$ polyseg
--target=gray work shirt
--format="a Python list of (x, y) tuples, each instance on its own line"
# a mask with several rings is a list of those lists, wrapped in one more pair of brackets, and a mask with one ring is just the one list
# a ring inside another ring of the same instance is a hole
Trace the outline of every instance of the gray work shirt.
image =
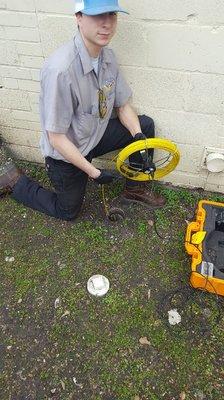
[[(75, 145), (79, 150), (84, 157), (98, 144), (105, 131), (112, 113), (113, 108), (123, 106), (128, 100), (132, 93), (121, 73), (112, 50), (106, 47), (101, 50), (99, 62), (99, 73), (97, 77), (92, 64), (90, 56), (85, 46), (80, 33), (78, 33), (75, 38), (58, 49), (45, 63), (41, 71), (40, 115), (42, 128), (42, 133), (40, 145), (43, 156), (66, 161), (61, 154), (50, 145), (48, 135), (48, 131), (66, 135)], [(104, 118), (100, 118), (99, 111), (99, 89), (103, 89), (106, 98), (107, 112)]]

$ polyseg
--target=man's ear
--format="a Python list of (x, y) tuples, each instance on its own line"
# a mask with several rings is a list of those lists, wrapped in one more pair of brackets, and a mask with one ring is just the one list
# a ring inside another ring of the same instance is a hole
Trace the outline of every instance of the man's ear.
[(78, 26), (82, 18), (82, 14), (83, 13), (79, 12), (75, 14), (77, 22)]

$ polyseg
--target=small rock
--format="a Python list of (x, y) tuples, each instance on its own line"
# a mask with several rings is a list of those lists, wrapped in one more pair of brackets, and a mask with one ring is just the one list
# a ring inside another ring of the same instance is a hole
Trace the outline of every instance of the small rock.
[(139, 339), (139, 343), (142, 345), (149, 345), (152, 344), (148, 341), (147, 337), (142, 337)]
[(12, 346), (10, 345), (11, 346), (7, 346), (7, 350), (11, 350)]
[(197, 400), (205, 400), (205, 396), (203, 392), (201, 390), (197, 390), (195, 394)]
[(168, 311), (169, 321), (170, 325), (175, 325), (180, 323), (181, 321), (181, 317), (179, 313), (178, 313), (176, 309), (171, 309), (173, 310)]
[(151, 289), (149, 289), (148, 292), (148, 301), (151, 297)]
[(20, 304), (22, 302), (22, 298), (20, 298), (17, 303)]
[(186, 400), (186, 393), (185, 392), (181, 392), (180, 395), (179, 400)]
[(154, 226), (154, 221), (152, 220), (148, 220), (148, 225), (150, 226)]
[(5, 257), (5, 261), (8, 262), (12, 262), (16, 259), (13, 257), (7, 257), (9, 256)]
[(212, 313), (212, 311), (210, 309), (206, 308), (205, 309), (204, 308), (202, 312), (204, 316), (208, 318), (211, 317)]
[(56, 388), (52, 389), (49, 391), (53, 394), (56, 393)]
[(61, 302), (60, 299), (61, 298), (56, 298), (55, 303), (54, 301), (54, 305), (55, 309), (59, 307), (60, 307)]

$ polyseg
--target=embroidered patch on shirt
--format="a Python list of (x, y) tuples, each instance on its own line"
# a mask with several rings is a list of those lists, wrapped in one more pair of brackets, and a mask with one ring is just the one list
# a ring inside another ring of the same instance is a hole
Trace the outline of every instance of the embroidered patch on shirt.
[(111, 91), (114, 85), (115, 85), (115, 80), (113, 79), (109, 79), (111, 80), (107, 80), (105, 84), (104, 84), (102, 88), (106, 93)]

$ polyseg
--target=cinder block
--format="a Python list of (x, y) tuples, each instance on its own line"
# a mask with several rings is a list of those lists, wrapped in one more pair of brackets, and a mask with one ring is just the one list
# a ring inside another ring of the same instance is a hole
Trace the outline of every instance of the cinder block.
[(7, 9), (11, 10), (22, 11), (34, 12), (35, 10), (35, 0), (7, 0)]
[(224, 185), (220, 184), (221, 183), (217, 184), (207, 183), (205, 185), (205, 190), (213, 192), (215, 192), (219, 193), (224, 194)]
[[(208, 175), (208, 178), (206, 184), (208, 185), (213, 184), (211, 185), (224, 186), (224, 170), (223, 172), (217, 173), (210, 173), (209, 171)], [(224, 192), (223, 193), (224, 195)]]
[(32, 130), (39, 132), (41, 132), (41, 126), (40, 122), (36, 122), (30, 121), (29, 124), (29, 129)]
[(216, 115), (200, 114), (196, 113), (172, 111), (173, 110), (163, 110), (153, 109), (151, 116), (154, 118), (156, 125), (156, 129), (158, 137), (164, 137), (174, 141), (175, 142), (195, 146), (219, 146), (219, 133), (223, 132), (223, 127)]
[(43, 49), (43, 53), (45, 57), (47, 57), (60, 46), (64, 43), (72, 39), (73, 38), (77, 28), (73, 17), (57, 16), (50, 16), (43, 14), (39, 14), (39, 21), (41, 40)]
[(75, 4), (74, 0), (63, 1), (59, 0), (50, 1), (42, 0), (38, 0), (37, 3), (37, 11), (40, 12), (50, 13), (59, 14), (74, 14)]
[(1, 26), (0, 27), (0, 40), (5, 40), (6, 38), (5, 27)]
[(29, 93), (30, 104), (39, 104), (39, 93)]
[(223, 0), (197, 0), (195, 3), (195, 9), (197, 13), (198, 23), (206, 25), (210, 25), (214, 26), (218, 28), (218, 25), (220, 25), (224, 23), (224, 5)]
[(0, 14), (0, 25), (3, 26), (19, 26), (21, 25), (19, 19), (19, 15), (17, 13), (13, 12), (5, 11), (1, 11)]
[(39, 82), (40, 80), (40, 70), (38, 69), (30, 69), (32, 80), (37, 81)]
[(171, 183), (176, 186), (194, 188), (205, 188), (206, 181), (207, 177), (205, 174), (190, 174), (188, 173), (175, 170), (173, 172), (162, 179), (163, 182)]
[(18, 110), (22, 110), (26, 111), (30, 110), (30, 105), (28, 95), (24, 92), (18, 90), (6, 89), (1, 89), (0, 103), (0, 107), (3, 108), (10, 109), (14, 110), (14, 109)]
[(23, 90), (29, 92), (39, 92), (40, 90), (40, 86), (39, 82), (38, 82), (31, 80), (18, 80), (19, 88), (21, 90)]
[(2, 83), (4, 87), (4, 88), (9, 89), (17, 89), (19, 88), (18, 84), (18, 80), (13, 78), (3, 78)]
[(0, 9), (6, 9), (7, 6), (6, 1), (7, 0), (0, 0)]
[(36, 122), (18, 119), (14, 119), (13, 114), (12, 116), (12, 111), (9, 109), (0, 108), (0, 121), (1, 121), (0, 125), (0, 129), (3, 136), (4, 138), (4, 133), (7, 127), (9, 127), (19, 129), (28, 130), (41, 131), (41, 129), (40, 122)]
[(140, 106), (144, 104), (147, 106), (150, 103), (151, 107), (168, 109), (179, 110), (184, 110), (185, 92), (187, 81), (185, 73), (178, 72), (166, 71), (162, 69), (158, 69), (138, 67), (132, 67), (128, 66), (122, 68), (123, 73), (133, 92), (134, 96), (134, 104), (138, 104)]
[(148, 65), (172, 69), (195, 71), (223, 74), (224, 54), (220, 54), (220, 48), (223, 48), (224, 34), (224, 27), (220, 27), (216, 34), (213, 33), (211, 27), (197, 26), (186, 26), (166, 25), (154, 26), (150, 26), (148, 29), (148, 40), (151, 44), (150, 50), (148, 53)]
[(28, 146), (19, 146), (10, 144), (9, 147), (17, 159), (34, 162), (43, 164), (44, 162), (43, 156), (42, 156), (40, 151), (39, 148)]
[(189, 111), (202, 113), (207, 114), (209, 113), (214, 114), (224, 114), (224, 103), (223, 99), (224, 87), (224, 76), (222, 75), (208, 74), (192, 73), (187, 75), (188, 86), (185, 95), (185, 110)]
[(8, 144), (9, 143), (19, 146), (26, 146), (37, 147), (39, 146), (40, 132), (31, 130), (12, 128), (6, 128), (4, 131), (4, 140), (6, 140)]
[[(4, 127), (9, 126), (9, 127), (13, 127), (14, 120), (11, 114), (11, 110), (10, 109), (0, 108), (0, 130), (2, 135), (4, 131)], [(1, 88), (0, 92), (1, 94), (1, 90), (2, 90)]]
[(118, 26), (117, 34), (116, 35), (111, 43), (111, 46), (114, 50), (116, 54), (118, 60), (121, 65), (136, 66), (148, 66), (148, 56), (151, 52), (151, 48), (152, 44), (149, 42), (147, 33), (146, 24), (139, 21), (137, 22), (129, 22), (125, 20)]
[(15, 26), (20, 27), (18, 26), (27, 27), (36, 27), (37, 25), (37, 18), (36, 14), (26, 13), (21, 13), (13, 11), (1, 11), (0, 14), (0, 25), (5, 26)]
[(17, 44), (17, 51), (19, 55), (40, 56), (43, 56), (43, 53), (41, 43), (37, 43), (19, 42)]
[(0, 41), (0, 52), (1, 56), (2, 64), (9, 65), (18, 65), (19, 63), (19, 59), (16, 47), (16, 45), (14, 42), (6, 41)]
[(13, 118), (15, 119), (34, 122), (38, 122), (39, 120), (39, 115), (36, 113), (30, 112), (32, 111), (27, 111), (13, 110), (12, 113)]
[(181, 171), (187, 173), (195, 175), (200, 172), (201, 168), (200, 166), (201, 154), (201, 150), (202, 150), (200, 146), (189, 145), (183, 144), (178, 144), (178, 147), (181, 154), (180, 161), (177, 168), (177, 171)]
[(19, 27), (5, 27), (5, 35), (6, 39), (20, 41), (34, 42), (38, 42), (40, 41), (38, 29), (33, 28)]
[(125, 21), (120, 26), (118, 35), (113, 42), (113, 47), (117, 52), (122, 65), (143, 66), (147, 66), (166, 69), (215, 73), (223, 74), (224, 55), (219, 49), (223, 47), (224, 35), (224, 28), (223, 26), (214, 34), (211, 27), (189, 25), (167, 24), (149, 24), (145, 22)]
[(141, 2), (136, 2), (128, 0), (121, 0), (120, 3), (124, 9), (128, 11), (131, 15), (127, 18), (135, 19), (151, 20), (170, 21), (178, 22), (179, 21), (187, 21), (187, 20), (191, 14), (195, 13), (195, 1), (167, 0), (163, 1), (153, 0), (141, 0)]
[(44, 58), (43, 57), (33, 56), (24, 56), (22, 55), (20, 56), (21, 64), (24, 67), (36, 68), (40, 68), (42, 67), (44, 62)]
[(10, 66), (6, 66), (0, 65), (0, 76), (8, 78), (23, 79), (32, 79), (31, 74), (29, 69), (25, 68)]
[(26, 27), (35, 28), (38, 24), (37, 15), (34, 13), (20, 13), (19, 17), (21, 25), (21, 26)]
[(37, 104), (33, 103), (32, 102), (31, 107), (32, 112), (39, 114), (39, 105)]

